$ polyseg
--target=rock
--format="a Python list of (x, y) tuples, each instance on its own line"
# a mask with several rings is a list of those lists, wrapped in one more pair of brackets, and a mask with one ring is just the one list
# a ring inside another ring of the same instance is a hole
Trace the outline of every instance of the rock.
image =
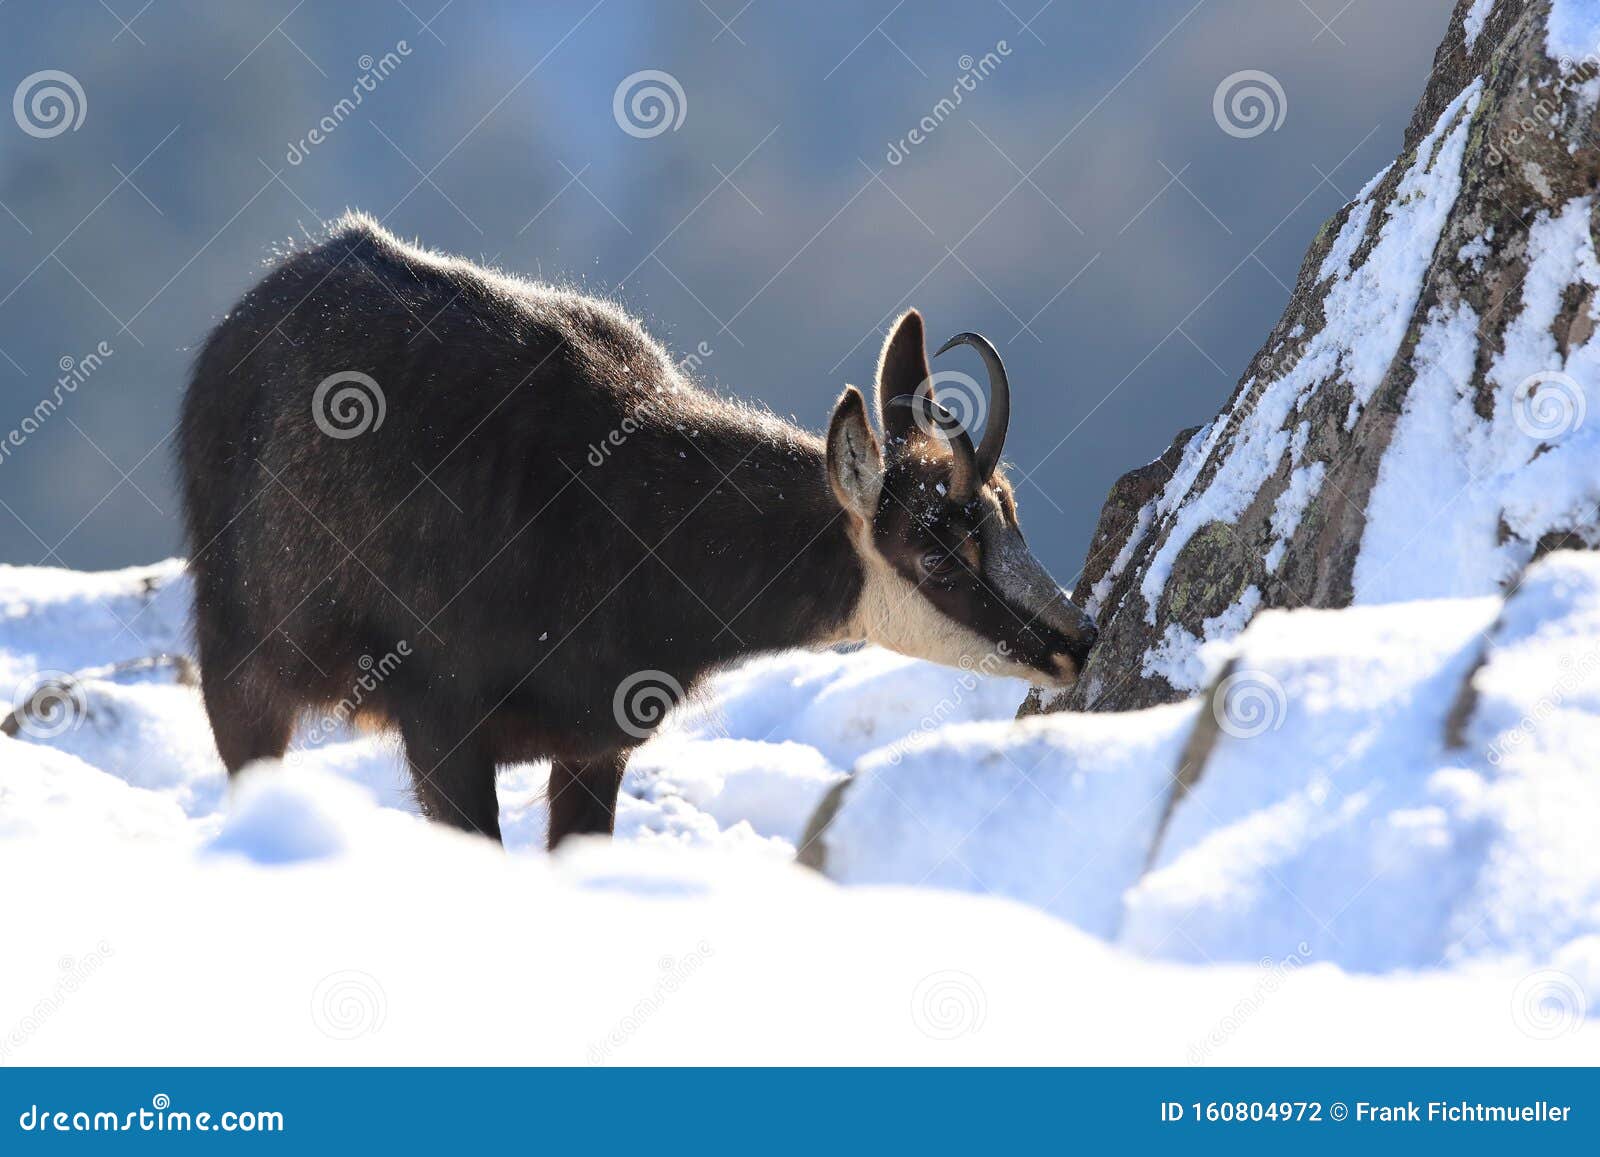
[[(1120, 477), (1111, 489), (1100, 514), (1087, 557), (1073, 592), (1073, 602), (1097, 614), (1101, 602), (1100, 591), (1111, 586), (1127, 562), (1122, 549), (1140, 530), (1140, 520), (1149, 518), (1154, 508), (1153, 503), (1170, 483), (1188, 446), (1202, 427), (1192, 427), (1179, 433), (1168, 448), (1159, 458)], [(1031, 691), (1018, 716), (1040, 713), (1044, 706), (1044, 692), (1037, 688)]]
[(1287, 308), (1215, 420), (1178, 436), (1162, 458), (1119, 479), (1105, 504), (1076, 595), (1101, 621), (1102, 639), (1077, 687), (1046, 704), (1031, 695), (1021, 712), (1135, 709), (1194, 695), (1206, 681), (1200, 647), (1234, 638), (1260, 610), (1494, 594), (1507, 588), (1531, 560), (1557, 549), (1600, 545), (1600, 344), (1596, 339), (1600, 269), (1593, 242), (1600, 149), (1593, 138), (1600, 95), (1600, 7), (1583, 0), (1497, 0), (1485, 19), (1470, 0), (1459, 0), (1398, 158), (1321, 228), (1308, 250)]

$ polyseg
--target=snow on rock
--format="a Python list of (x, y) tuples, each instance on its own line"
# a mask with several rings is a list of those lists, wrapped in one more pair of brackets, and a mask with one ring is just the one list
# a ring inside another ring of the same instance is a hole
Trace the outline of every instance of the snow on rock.
[(1469, 52), (1474, 48), (1494, 5), (1494, 0), (1473, 0), (1471, 6), (1463, 16), (1463, 31), (1466, 47)]
[(1450, 917), (1457, 896), (1482, 861), (1471, 802), (1460, 797), (1458, 784), (1434, 777), (1449, 711), (1499, 607), (1496, 599), (1415, 602), (1347, 611), (1265, 612), (1238, 641), (1229, 674), (1212, 695), (1219, 731), (1194, 784), (1177, 802), (1148, 872), (1129, 896), (1124, 942), (1142, 953), (1194, 961), (1256, 959), (1307, 944), (1315, 957), (1365, 971), (1436, 966), (1451, 950)]
[(1122, 710), (1172, 701), (1199, 690), (1207, 671), (1200, 650), (1235, 636), (1260, 611), (1501, 593), (1532, 559), (1560, 547), (1600, 547), (1600, 338), (1600, 266), (1594, 243), (1600, 151), (1591, 129), (1600, 94), (1600, 4), (1593, 0), (1459, 1), (1397, 157), (1313, 238), (1285, 312), (1190, 456), (1134, 519), (1124, 510), (1124, 481), (1149, 475), (1143, 466), (1115, 485), (1109, 500), (1089, 560), (1102, 634), (1079, 686), (1049, 702), (1048, 710)]
[(1064, 715), (1031, 718), (1014, 724), (980, 723), (947, 728), (906, 747), (876, 752), (858, 765), (853, 782), (843, 791), (840, 809), (822, 836), (824, 868), (831, 879), (854, 884), (907, 883), (1006, 896), (1035, 905), (1103, 938), (1114, 938), (1120, 921), (1122, 893), (1137, 881), (1170, 796), (1182, 746), (1198, 705), (1190, 702), (1122, 716)]
[[(1197, 532), (1210, 523), (1234, 523), (1251, 504), (1287, 456), (1290, 460), (1291, 484), (1274, 504), (1273, 521), (1281, 539), (1292, 534), (1325, 475), (1322, 464), (1302, 466), (1291, 421), (1323, 387), (1334, 381), (1347, 382), (1353, 394), (1344, 425), (1352, 426), (1382, 380), (1399, 349), (1441, 231), (1460, 189), (1462, 158), (1471, 121), (1481, 95), (1481, 83), (1474, 81), (1440, 114), (1431, 132), (1415, 148), (1415, 159), (1388, 200), (1377, 236), (1364, 261), (1352, 266), (1354, 255), (1367, 240), (1374, 195), (1388, 170), (1375, 177), (1362, 192), (1319, 268), (1319, 277), (1328, 281), (1321, 300), (1326, 324), (1306, 342), (1292, 368), (1277, 379), (1237, 393), (1234, 412), (1213, 429), (1219, 463), (1203, 486), (1177, 476), (1161, 503), (1174, 511), (1166, 536), (1149, 561), (1139, 583), (1147, 623), (1155, 625), (1174, 566)], [(1143, 673), (1181, 690), (1196, 690), (1191, 655), (1200, 642), (1239, 631), (1259, 604), (1259, 590), (1253, 601), (1209, 617), (1213, 628), (1198, 635), (1173, 622), (1143, 658)], [(1281, 551), (1268, 568), (1275, 570)]]
[(1198, 963), (1306, 956), (1364, 973), (1460, 966), (1501, 959), (1548, 961), (1600, 932), (1600, 866), (1588, 847), (1600, 822), (1600, 785), (1592, 752), (1600, 749), (1600, 555), (1560, 550), (1529, 566), (1512, 595), (1421, 600), (1339, 610), (1269, 611), (1230, 641), (1205, 644), (1194, 655), (1208, 694), (1178, 705), (1108, 715), (1069, 713), (947, 728), (912, 744), (869, 754), (818, 814), (813, 862), (842, 882), (928, 885), (1005, 896), (1039, 906), (1136, 954)]
[(1600, 0), (1552, 0), (1546, 31), (1545, 50), (1552, 59), (1570, 64), (1583, 62), (1600, 54)]
[[(1540, 213), (1529, 227), (1521, 304), (1487, 373), (1494, 409), (1488, 418), (1478, 415), (1472, 383), (1479, 319), (1469, 305), (1439, 311), (1424, 328), (1413, 359), (1417, 372), (1369, 503), (1367, 529), (1354, 573), (1355, 601), (1373, 602), (1435, 594), (1475, 594), (1496, 592), (1530, 560), (1536, 543), (1549, 532), (1584, 529), (1600, 502), (1600, 478), (1591, 467), (1600, 454), (1600, 414), (1600, 345), (1591, 328), (1600, 318), (1600, 269), (1590, 228), (1591, 197), (1569, 201), (1558, 214)], [(1589, 338), (1561, 352), (1552, 327), (1566, 297), (1580, 290), (1588, 297)]]
[[(1221, 726), (1194, 784), (1175, 807), (1150, 870), (1129, 895), (1123, 943), (1138, 952), (1189, 960), (1227, 960), (1304, 941), (1316, 956), (1359, 971), (1430, 967), (1485, 957), (1551, 958), (1600, 933), (1600, 869), (1591, 852), (1600, 820), (1600, 782), (1593, 753), (1600, 749), (1600, 555), (1568, 551), (1531, 565), (1509, 598), (1449, 599), (1355, 609), (1264, 614), (1239, 641), (1227, 676), (1212, 693)], [(1258, 712), (1248, 719), (1226, 718), (1251, 695)]]
[(1558, 552), (1529, 567), (1496, 623), (1461, 706), (1471, 715), (1457, 726), (1459, 766), (1449, 768), (1458, 792), (1470, 803), (1486, 847), (1479, 855), (1482, 865), (1455, 918), (1457, 936), (1474, 952), (1558, 954), (1568, 942), (1588, 937), (1591, 959), (1600, 927), (1600, 873), (1595, 870), (1594, 833), (1600, 830), (1600, 563), (1600, 557), (1584, 552)]

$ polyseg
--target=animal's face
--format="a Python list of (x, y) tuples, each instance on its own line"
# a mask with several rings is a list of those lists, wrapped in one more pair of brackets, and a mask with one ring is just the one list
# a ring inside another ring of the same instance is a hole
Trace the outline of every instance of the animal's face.
[(833, 488), (848, 516), (866, 577), (856, 626), (868, 639), (902, 653), (989, 673), (1018, 675), (1041, 685), (1068, 686), (1075, 682), (1097, 634), (1093, 621), (1073, 604), (1028, 549), (1020, 529), (1014, 495), (997, 463), (1009, 416), (1009, 387), (997, 353), (983, 339), (967, 334), (953, 341), (978, 347), (989, 369), (993, 397), (983, 439), (977, 448), (932, 395), (921, 317), (913, 310), (892, 331), (880, 361), (877, 390), (885, 438), (881, 447), (871, 428), (861, 393), (849, 387), (835, 409), (828, 436), (828, 469)]

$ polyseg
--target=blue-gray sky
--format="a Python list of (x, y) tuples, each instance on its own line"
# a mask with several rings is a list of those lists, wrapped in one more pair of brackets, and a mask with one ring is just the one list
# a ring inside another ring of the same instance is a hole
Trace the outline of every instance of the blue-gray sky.
[[(103, 343), (114, 352), (41, 423), (0, 455), (0, 562), (105, 567), (151, 561), (181, 550), (170, 436), (191, 350), (283, 242), (354, 206), (431, 245), (621, 299), (676, 353), (707, 349), (700, 374), (719, 391), (756, 397), (816, 430), (844, 382), (867, 384), (885, 323), (908, 304), (924, 310), (934, 338), (975, 328), (1001, 345), (1016, 386), (1009, 454), (1034, 548), (1066, 583), (1075, 575), (1105, 491), (1117, 474), (1160, 453), (1178, 428), (1210, 418), (1280, 312), (1310, 236), (1395, 152), (1450, 14), (1450, 0), (1133, 0), (1117, 5), (1037, 0), (837, 3), (724, 0), (526, 4), (503, 0), (277, 0), (225, 5), (179, 0), (11, 0), (0, 7), (0, 97), (25, 89), (20, 114), (0, 118), (0, 441), (20, 429), (63, 372)], [(676, 128), (618, 122), (613, 102), (624, 79), (646, 70), (669, 73), (683, 93)], [(1226, 77), (1265, 72), (1274, 129), (1217, 120), (1213, 100)], [(67, 73), (81, 92), (81, 123), (62, 131), (27, 102), (47, 69)], [(399, 61), (346, 116), (334, 110), (386, 52)], [(291, 159), (292, 147), (329, 115), (338, 127)], [(958, 108), (938, 108), (967, 75)], [(917, 144), (907, 138), (925, 117), (933, 126)]]

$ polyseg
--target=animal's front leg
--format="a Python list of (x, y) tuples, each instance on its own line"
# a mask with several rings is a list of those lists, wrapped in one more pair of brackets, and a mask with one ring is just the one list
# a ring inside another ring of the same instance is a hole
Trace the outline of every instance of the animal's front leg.
[(549, 810), (548, 848), (554, 849), (566, 836), (580, 834), (611, 834), (614, 828), (617, 799), (627, 759), (627, 752), (620, 750), (605, 756), (588, 760), (553, 760), (548, 790)]
[(474, 726), (446, 714), (435, 717), (419, 715), (400, 723), (407, 758), (412, 774), (416, 798), (425, 815), (434, 821), (486, 836), (497, 842), (501, 840), (495, 779), (496, 762), (484, 748)]

